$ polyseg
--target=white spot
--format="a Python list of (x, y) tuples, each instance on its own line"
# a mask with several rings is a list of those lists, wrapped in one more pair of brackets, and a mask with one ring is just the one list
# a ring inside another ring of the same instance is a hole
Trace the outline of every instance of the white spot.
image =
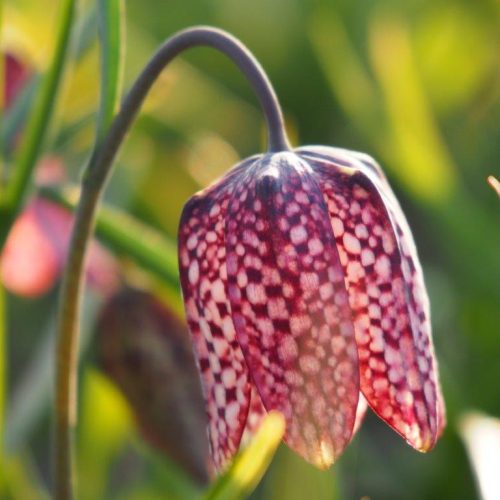
[(198, 261), (194, 260), (191, 264), (188, 271), (188, 277), (189, 281), (192, 285), (196, 284), (199, 278), (199, 270)]
[(225, 393), (225, 389), (224, 386), (217, 384), (214, 389), (216, 403), (218, 407), (224, 407), (226, 403)]
[(310, 329), (311, 325), (311, 321), (308, 315), (304, 315), (302, 316), (292, 316), (290, 319), (290, 329), (293, 335), (297, 336), (305, 332)]
[(290, 236), (291, 240), (294, 245), (298, 245), (306, 241), (308, 235), (306, 229), (302, 226), (295, 226), (291, 229), (290, 234)]
[(308, 243), (308, 248), (311, 255), (315, 256), (320, 254), (324, 251), (324, 247), (321, 241), (317, 238), (312, 238)]
[(387, 345), (385, 349), (384, 355), (386, 363), (391, 366), (394, 367), (401, 365), (401, 356), (399, 352), (393, 348), (388, 345)]
[(419, 390), (421, 387), (419, 374), (416, 369), (413, 367), (407, 371), (407, 375), (408, 387), (412, 390)]
[(342, 220), (334, 216), (331, 220), (332, 228), (336, 237), (341, 237), (344, 231), (344, 226)]
[(355, 201), (351, 203), (349, 211), (350, 211), (351, 215), (355, 216), (359, 214), (361, 210), (360, 206), (358, 202)]
[(274, 328), (272, 323), (269, 319), (265, 318), (259, 318), (257, 321), (257, 326), (260, 333), (264, 336), (271, 337), (274, 333)]
[(320, 286), (319, 290), (320, 296), (323, 301), (325, 301), (330, 298), (333, 294), (334, 289), (332, 284), (328, 282)]
[(369, 316), (373, 319), (380, 319), (381, 317), (381, 310), (379, 306), (375, 304), (371, 304), (368, 306), (368, 310)]
[(364, 267), (368, 266), (374, 263), (375, 259), (373, 251), (367, 248), (364, 248), (361, 253), (361, 262)]
[(276, 298), (269, 299), (267, 306), (268, 313), (271, 319), (288, 319), (288, 313), (284, 299), (280, 297)]
[(262, 269), (262, 262), (260, 258), (252, 254), (246, 254), (244, 258), (244, 266), (248, 268), (248, 267), (252, 267), (258, 270)]
[(360, 239), (364, 239), (368, 238), (368, 231), (365, 225), (363, 224), (357, 224), (355, 228), (355, 235)]
[(391, 264), (389, 258), (384, 254), (377, 258), (375, 265), (375, 270), (379, 277), (385, 281), (390, 279), (391, 273)]
[(388, 380), (384, 378), (380, 377), (378, 377), (374, 379), (372, 384), (373, 388), (376, 392), (385, 392), (388, 388)]
[(315, 374), (319, 372), (320, 368), (320, 364), (318, 360), (314, 357), (310, 355), (304, 355), (300, 357), (299, 362), (301, 369), (306, 373), (311, 374)]
[(286, 215), (289, 217), (291, 217), (297, 213), (301, 212), (300, 211), (300, 207), (297, 203), (293, 202), (290, 202), (286, 207)]
[(392, 254), (394, 250), (394, 241), (390, 234), (386, 233), (385, 231), (382, 235), (382, 244), (384, 251), (388, 254)]
[(225, 302), (225, 293), (224, 286), (223, 282), (219, 279), (213, 283), (212, 288), (211, 290), (213, 299), (217, 302)]
[(307, 195), (302, 191), (298, 191), (295, 195), (295, 200), (300, 203), (305, 205), (309, 204), (309, 200)]
[(293, 361), (298, 355), (298, 347), (296, 341), (289, 335), (285, 335), (282, 339), (278, 348), (278, 352), (280, 357), (283, 362)]
[(226, 368), (222, 373), (222, 381), (225, 387), (229, 388), (234, 386), (236, 382), (236, 374), (235, 370), (231, 368)]
[(240, 270), (237, 274), (237, 282), (238, 286), (242, 288), (247, 286), (248, 282), (248, 280), (246, 272), (244, 270)]
[(358, 281), (365, 276), (365, 272), (363, 268), (359, 262), (355, 261), (352, 261), (348, 263), (347, 267), (347, 271), (348, 277), (351, 282), (356, 282)]
[(214, 217), (220, 213), (220, 207), (218, 204), (214, 204), (216, 205), (213, 205), (209, 213), (210, 218), (211, 217)]
[(217, 234), (213, 231), (208, 231), (206, 234), (206, 240), (211, 243), (215, 242), (217, 239)]
[(192, 250), (197, 246), (198, 240), (197, 235), (193, 234), (188, 238), (187, 242), (187, 246), (188, 250)]
[(302, 273), (300, 276), (300, 282), (301, 286), (304, 291), (312, 291), (317, 289), (319, 285), (319, 279), (316, 273)]
[(255, 248), (257, 248), (258, 244), (259, 244), (259, 240), (256, 234), (252, 230), (246, 229), (243, 232), (243, 242)]
[(372, 341), (369, 346), (370, 350), (377, 353), (380, 353), (384, 351), (384, 347), (385, 345), (383, 337), (383, 333), (381, 329), (377, 327), (372, 327), (371, 331), (372, 337)]
[(229, 342), (231, 342), (234, 338), (235, 334), (234, 327), (233, 323), (230, 317), (225, 317), (222, 321), (222, 328), (225, 339)]
[(354, 254), (359, 254), (361, 250), (361, 247), (358, 239), (350, 233), (346, 232), (345, 232), (343, 236), (343, 243), (345, 248), (349, 253)]
[(226, 408), (225, 412), (225, 416), (226, 420), (230, 427), (234, 427), (237, 423), (237, 419), (239, 414), (239, 410), (240, 408), (238, 404), (239, 403), (232, 401)]
[(264, 304), (266, 301), (266, 295), (264, 287), (261, 284), (249, 283), (246, 288), (247, 297), (250, 303), (255, 304)]
[(227, 349), (228, 345), (226, 339), (225, 339), (218, 337), (213, 337), (213, 340), (212, 338), (215, 353), (219, 359), (223, 358), (227, 353)]
[(365, 189), (360, 186), (355, 186), (353, 193), (356, 198), (361, 199), (365, 199), (367, 198), (369, 194)]
[(369, 296), (369, 297), (377, 299), (379, 298), (381, 294), (380, 290), (377, 286), (373, 284), (369, 284), (367, 287), (367, 292)]
[(289, 224), (287, 219), (283, 217), (280, 217), (278, 223), (279, 229), (284, 232), (288, 230), (289, 228)]
[(282, 287), (284, 297), (288, 298), (292, 298), (295, 294), (295, 291), (293, 286), (289, 283), (285, 282)]
[(341, 336), (336, 336), (331, 339), (331, 347), (333, 352), (337, 357), (344, 350), (346, 346), (346, 342), (344, 338)]

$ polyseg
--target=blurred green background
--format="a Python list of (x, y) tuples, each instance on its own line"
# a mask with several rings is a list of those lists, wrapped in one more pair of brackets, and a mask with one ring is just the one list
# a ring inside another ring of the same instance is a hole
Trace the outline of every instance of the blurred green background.
[[(434, 450), (425, 456), (414, 451), (372, 414), (344, 455), (326, 474), (316, 471), (282, 446), (252, 498), (265, 500), (357, 498), (385, 499), (480, 498), (461, 434), (463, 415), (476, 410), (500, 419), (500, 257), (499, 198), (486, 182), (487, 175), (500, 175), (500, 5), (497, 0), (330, 1), (326, 0), (197, 0), (169, 2), (127, 0), (126, 7), (125, 88), (129, 86), (157, 45), (175, 31), (194, 24), (211, 24), (232, 32), (252, 50), (268, 73), (280, 99), (293, 143), (334, 145), (365, 152), (380, 160), (409, 219), (420, 254), (431, 299), (434, 338), (448, 415), (448, 428)], [(243, 157), (260, 152), (265, 147), (262, 115), (247, 83), (230, 62), (210, 49), (196, 49), (173, 63), (157, 83), (123, 149), (105, 201), (133, 215), (174, 240), (182, 204), (195, 191), (206, 185)], [(0, 498), (32, 499), (48, 496), (51, 386), (39, 374), (51, 370), (50, 343), (58, 288), (34, 300), (6, 294), (7, 336), (6, 454), (0, 475)], [(82, 362), (80, 423), (77, 436), (80, 498), (146, 499), (153, 498), (182, 498), (182, 486), (176, 485), (177, 470), (167, 460), (142, 441), (127, 403), (116, 388), (95, 367), (95, 348), (85, 349)], [(63, 90), (45, 152), (62, 158), (72, 182), (77, 182), (94, 137), (94, 117), (99, 101), (99, 65), (94, 2), (80, 2), (79, 27)], [(1, 47), (17, 54), (35, 75), (44, 73), (52, 53), (59, 1), (7, 0), (4, 7)], [(179, 311), (179, 300), (152, 276), (122, 256), (120, 263), (127, 281), (148, 287)], [(91, 338), (95, 316), (104, 298), (90, 290), (85, 298), (84, 339)]]

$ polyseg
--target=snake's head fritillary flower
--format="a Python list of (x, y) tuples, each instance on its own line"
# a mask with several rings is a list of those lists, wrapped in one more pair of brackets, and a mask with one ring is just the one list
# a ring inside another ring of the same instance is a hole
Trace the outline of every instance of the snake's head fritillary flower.
[(200, 371), (209, 422), (208, 430), (213, 460), (222, 469), (238, 449), (244, 433), (251, 431), (265, 411), (278, 410), (286, 417), (285, 443), (308, 461), (323, 469), (329, 467), (341, 454), (353, 436), (359, 399), (364, 398), (375, 413), (417, 450), (431, 450), (444, 427), (444, 410), (431, 338), (428, 299), (413, 239), (408, 224), (379, 166), (367, 155), (326, 147), (305, 147), (293, 151), (270, 153), (243, 161), (216, 183), (192, 197), (184, 208), (179, 231), (180, 273), (186, 312)]

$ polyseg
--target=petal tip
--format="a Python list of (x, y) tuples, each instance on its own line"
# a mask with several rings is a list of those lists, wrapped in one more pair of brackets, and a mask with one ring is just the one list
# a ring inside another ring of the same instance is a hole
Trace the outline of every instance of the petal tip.
[(333, 464), (335, 460), (335, 456), (334, 449), (331, 442), (326, 441), (322, 440), (319, 444), (319, 452), (317, 456), (316, 455), (316, 460), (315, 465), (321, 470), (326, 470)]

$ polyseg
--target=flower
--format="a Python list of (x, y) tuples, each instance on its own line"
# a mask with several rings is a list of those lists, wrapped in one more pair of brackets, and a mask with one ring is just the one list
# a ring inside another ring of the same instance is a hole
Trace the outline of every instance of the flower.
[(444, 427), (444, 409), (432, 344), (427, 293), (410, 229), (380, 168), (370, 156), (341, 149), (315, 146), (257, 156), (243, 161), (212, 186), (194, 195), (185, 205), (179, 228), (179, 259), (182, 290), (205, 397), (211, 453), (216, 466), (221, 470), (238, 450), (243, 435), (254, 427), (265, 411), (277, 410), (284, 414), (288, 426), (283, 440), (297, 453), (321, 469), (327, 468), (339, 457), (352, 438), (361, 393), (374, 412), (419, 451), (431, 450)]

